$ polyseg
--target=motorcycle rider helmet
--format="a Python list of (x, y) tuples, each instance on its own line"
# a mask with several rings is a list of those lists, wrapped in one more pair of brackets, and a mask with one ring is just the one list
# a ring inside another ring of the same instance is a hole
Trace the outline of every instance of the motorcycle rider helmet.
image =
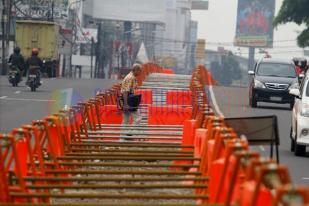
[(295, 66), (299, 66), (299, 60), (300, 59), (296, 58), (291, 59), (293, 60)]
[(37, 48), (33, 48), (32, 51), (32, 55), (33, 55), (37, 56), (39, 53), (39, 49)]
[(306, 59), (302, 59), (300, 62), (300, 67), (303, 69), (305, 69), (307, 65), (307, 60)]
[(20, 52), (20, 48), (19, 47), (15, 47), (14, 49), (14, 53), (19, 54)]

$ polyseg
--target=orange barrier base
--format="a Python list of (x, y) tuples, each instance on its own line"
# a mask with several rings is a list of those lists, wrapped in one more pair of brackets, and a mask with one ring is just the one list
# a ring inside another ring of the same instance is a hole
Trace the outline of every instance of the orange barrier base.
[(190, 119), (192, 114), (192, 108), (169, 107), (167, 106), (149, 106), (148, 117), (148, 124), (151, 125), (183, 125), (185, 121), (186, 120)]

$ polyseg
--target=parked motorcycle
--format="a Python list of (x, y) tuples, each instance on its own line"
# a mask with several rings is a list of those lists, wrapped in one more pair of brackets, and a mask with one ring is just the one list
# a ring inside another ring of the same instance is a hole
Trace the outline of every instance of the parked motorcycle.
[(35, 92), (37, 88), (41, 85), (40, 80), (40, 78), (39, 67), (34, 67), (36, 68), (30, 68), (28, 74), (27, 84), (31, 89), (32, 92)]
[(9, 81), (12, 85), (14, 87), (18, 86), (18, 84), (21, 80), (21, 73), (19, 69), (17, 67), (10, 64), (9, 65), (9, 70), (8, 79)]

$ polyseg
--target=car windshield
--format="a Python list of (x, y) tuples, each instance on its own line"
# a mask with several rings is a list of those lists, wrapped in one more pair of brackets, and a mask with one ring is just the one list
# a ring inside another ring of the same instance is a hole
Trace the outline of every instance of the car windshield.
[(295, 78), (296, 76), (296, 74), (294, 66), (289, 64), (271, 63), (260, 63), (258, 69), (257, 74), (263, 76), (271, 76), (286, 77)]

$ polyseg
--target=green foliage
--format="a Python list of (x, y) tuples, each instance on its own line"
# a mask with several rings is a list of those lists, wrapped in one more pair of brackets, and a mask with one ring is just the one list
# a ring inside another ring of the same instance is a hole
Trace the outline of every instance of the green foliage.
[(299, 35), (297, 39), (298, 44), (300, 47), (304, 47), (309, 46), (309, 11), (309, 1), (307, 0), (284, 0), (279, 12), (277, 16), (275, 17), (274, 21), (274, 25), (277, 26), (280, 24), (284, 24), (290, 22), (294, 22), (299, 25), (303, 24), (307, 26), (307, 28), (302, 31)]
[(222, 59), (221, 64), (218, 62), (211, 62), (210, 68), (213, 76), (221, 85), (225, 85), (227, 86), (231, 85), (234, 80), (239, 80), (242, 78), (240, 66), (238, 62), (234, 57), (233, 55), (229, 54), (230, 55), (226, 55), (222, 56)]

